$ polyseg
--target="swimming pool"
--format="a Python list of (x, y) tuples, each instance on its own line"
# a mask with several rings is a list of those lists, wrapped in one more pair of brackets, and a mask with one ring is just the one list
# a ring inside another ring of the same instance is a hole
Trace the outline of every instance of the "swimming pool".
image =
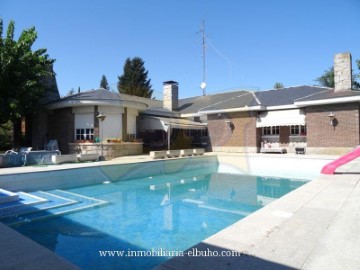
[(152, 166), (147, 169), (148, 174), (136, 172), (133, 168), (119, 179), (115, 179), (116, 168), (108, 169), (107, 176), (98, 183), (91, 185), (65, 189), (69, 192), (103, 201), (108, 203), (97, 207), (38, 222), (23, 222), (18, 224), (14, 223), (13, 228), (84, 269), (150, 269), (167, 260), (169, 256), (146, 256), (142, 257), (128, 256), (116, 256), (112, 256), (108, 253), (104, 256), (104, 251), (139, 251), (160, 250), (172, 252), (181, 252), (239, 220), (292, 190), (306, 183), (305, 180), (234, 174), (219, 171), (219, 164), (213, 164), (209, 168), (207, 160), (203, 160), (204, 164), (199, 163), (195, 167), (193, 162), (188, 162), (186, 166), (177, 166), (175, 161), (171, 166), (167, 165), (159, 171)]

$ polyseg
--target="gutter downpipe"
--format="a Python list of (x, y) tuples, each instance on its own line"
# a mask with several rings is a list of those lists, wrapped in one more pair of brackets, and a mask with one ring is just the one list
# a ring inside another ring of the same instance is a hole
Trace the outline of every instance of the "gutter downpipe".
[(167, 135), (168, 139), (168, 151), (170, 151), (170, 138), (171, 126), (169, 122), (168, 125), (168, 133), (167, 131), (168, 135), (167, 133), (168, 137)]

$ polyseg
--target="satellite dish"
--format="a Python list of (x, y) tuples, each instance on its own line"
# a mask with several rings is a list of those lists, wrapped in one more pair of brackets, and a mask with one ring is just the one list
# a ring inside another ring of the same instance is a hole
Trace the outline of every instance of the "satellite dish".
[(206, 87), (206, 84), (207, 83), (203, 82), (200, 84), (200, 87), (203, 91)]

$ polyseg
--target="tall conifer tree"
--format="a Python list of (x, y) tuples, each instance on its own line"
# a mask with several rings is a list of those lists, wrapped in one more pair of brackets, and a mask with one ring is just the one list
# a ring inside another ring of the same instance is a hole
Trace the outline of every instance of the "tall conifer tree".
[(110, 89), (107, 79), (105, 75), (102, 75), (102, 77), (100, 83), (100, 88), (101, 88), (105, 89), (110, 90)]
[(151, 98), (153, 93), (151, 81), (148, 77), (148, 72), (144, 66), (144, 61), (139, 57), (135, 57), (131, 59), (129, 58), (126, 59), (123, 70), (123, 75), (118, 77), (118, 82), (117, 87), (119, 92), (125, 94), (133, 95), (147, 98)]

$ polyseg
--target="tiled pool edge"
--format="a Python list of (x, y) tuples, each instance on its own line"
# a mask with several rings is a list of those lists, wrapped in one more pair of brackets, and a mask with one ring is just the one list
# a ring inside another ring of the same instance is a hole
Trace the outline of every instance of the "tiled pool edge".
[(7, 171), (14, 173), (0, 174), (0, 188), (12, 191), (29, 191), (59, 189), (65, 189), (89, 185), (99, 184), (105, 181), (118, 181), (118, 179), (125, 180), (146, 177), (150, 175), (156, 175), (164, 173), (175, 173), (182, 170), (189, 170), (202, 168), (206, 169), (218, 164), (217, 156), (209, 156), (198, 156), (173, 159), (153, 160), (147, 160), (140, 163), (136, 162), (119, 163), (115, 162), (101, 162), (82, 164), (77, 164), (65, 166), (52, 166), (41, 168), (36, 167), (34, 172), (29, 171), (30, 168), (23, 167)]
[[(204, 251), (211, 250), (220, 252), (234, 250), (244, 255), (237, 257), (175, 257), (156, 268), (157, 270), (174, 269), (241, 269), (287, 269), (355, 269), (360, 263), (357, 255), (360, 250), (360, 240), (356, 226), (347, 229), (348, 224), (358, 224), (360, 217), (360, 191), (359, 176), (353, 175), (331, 175), (318, 178), (277, 200), (245, 218), (214, 235), (193, 247)], [(340, 233), (346, 234), (347, 238), (341, 237)]]

